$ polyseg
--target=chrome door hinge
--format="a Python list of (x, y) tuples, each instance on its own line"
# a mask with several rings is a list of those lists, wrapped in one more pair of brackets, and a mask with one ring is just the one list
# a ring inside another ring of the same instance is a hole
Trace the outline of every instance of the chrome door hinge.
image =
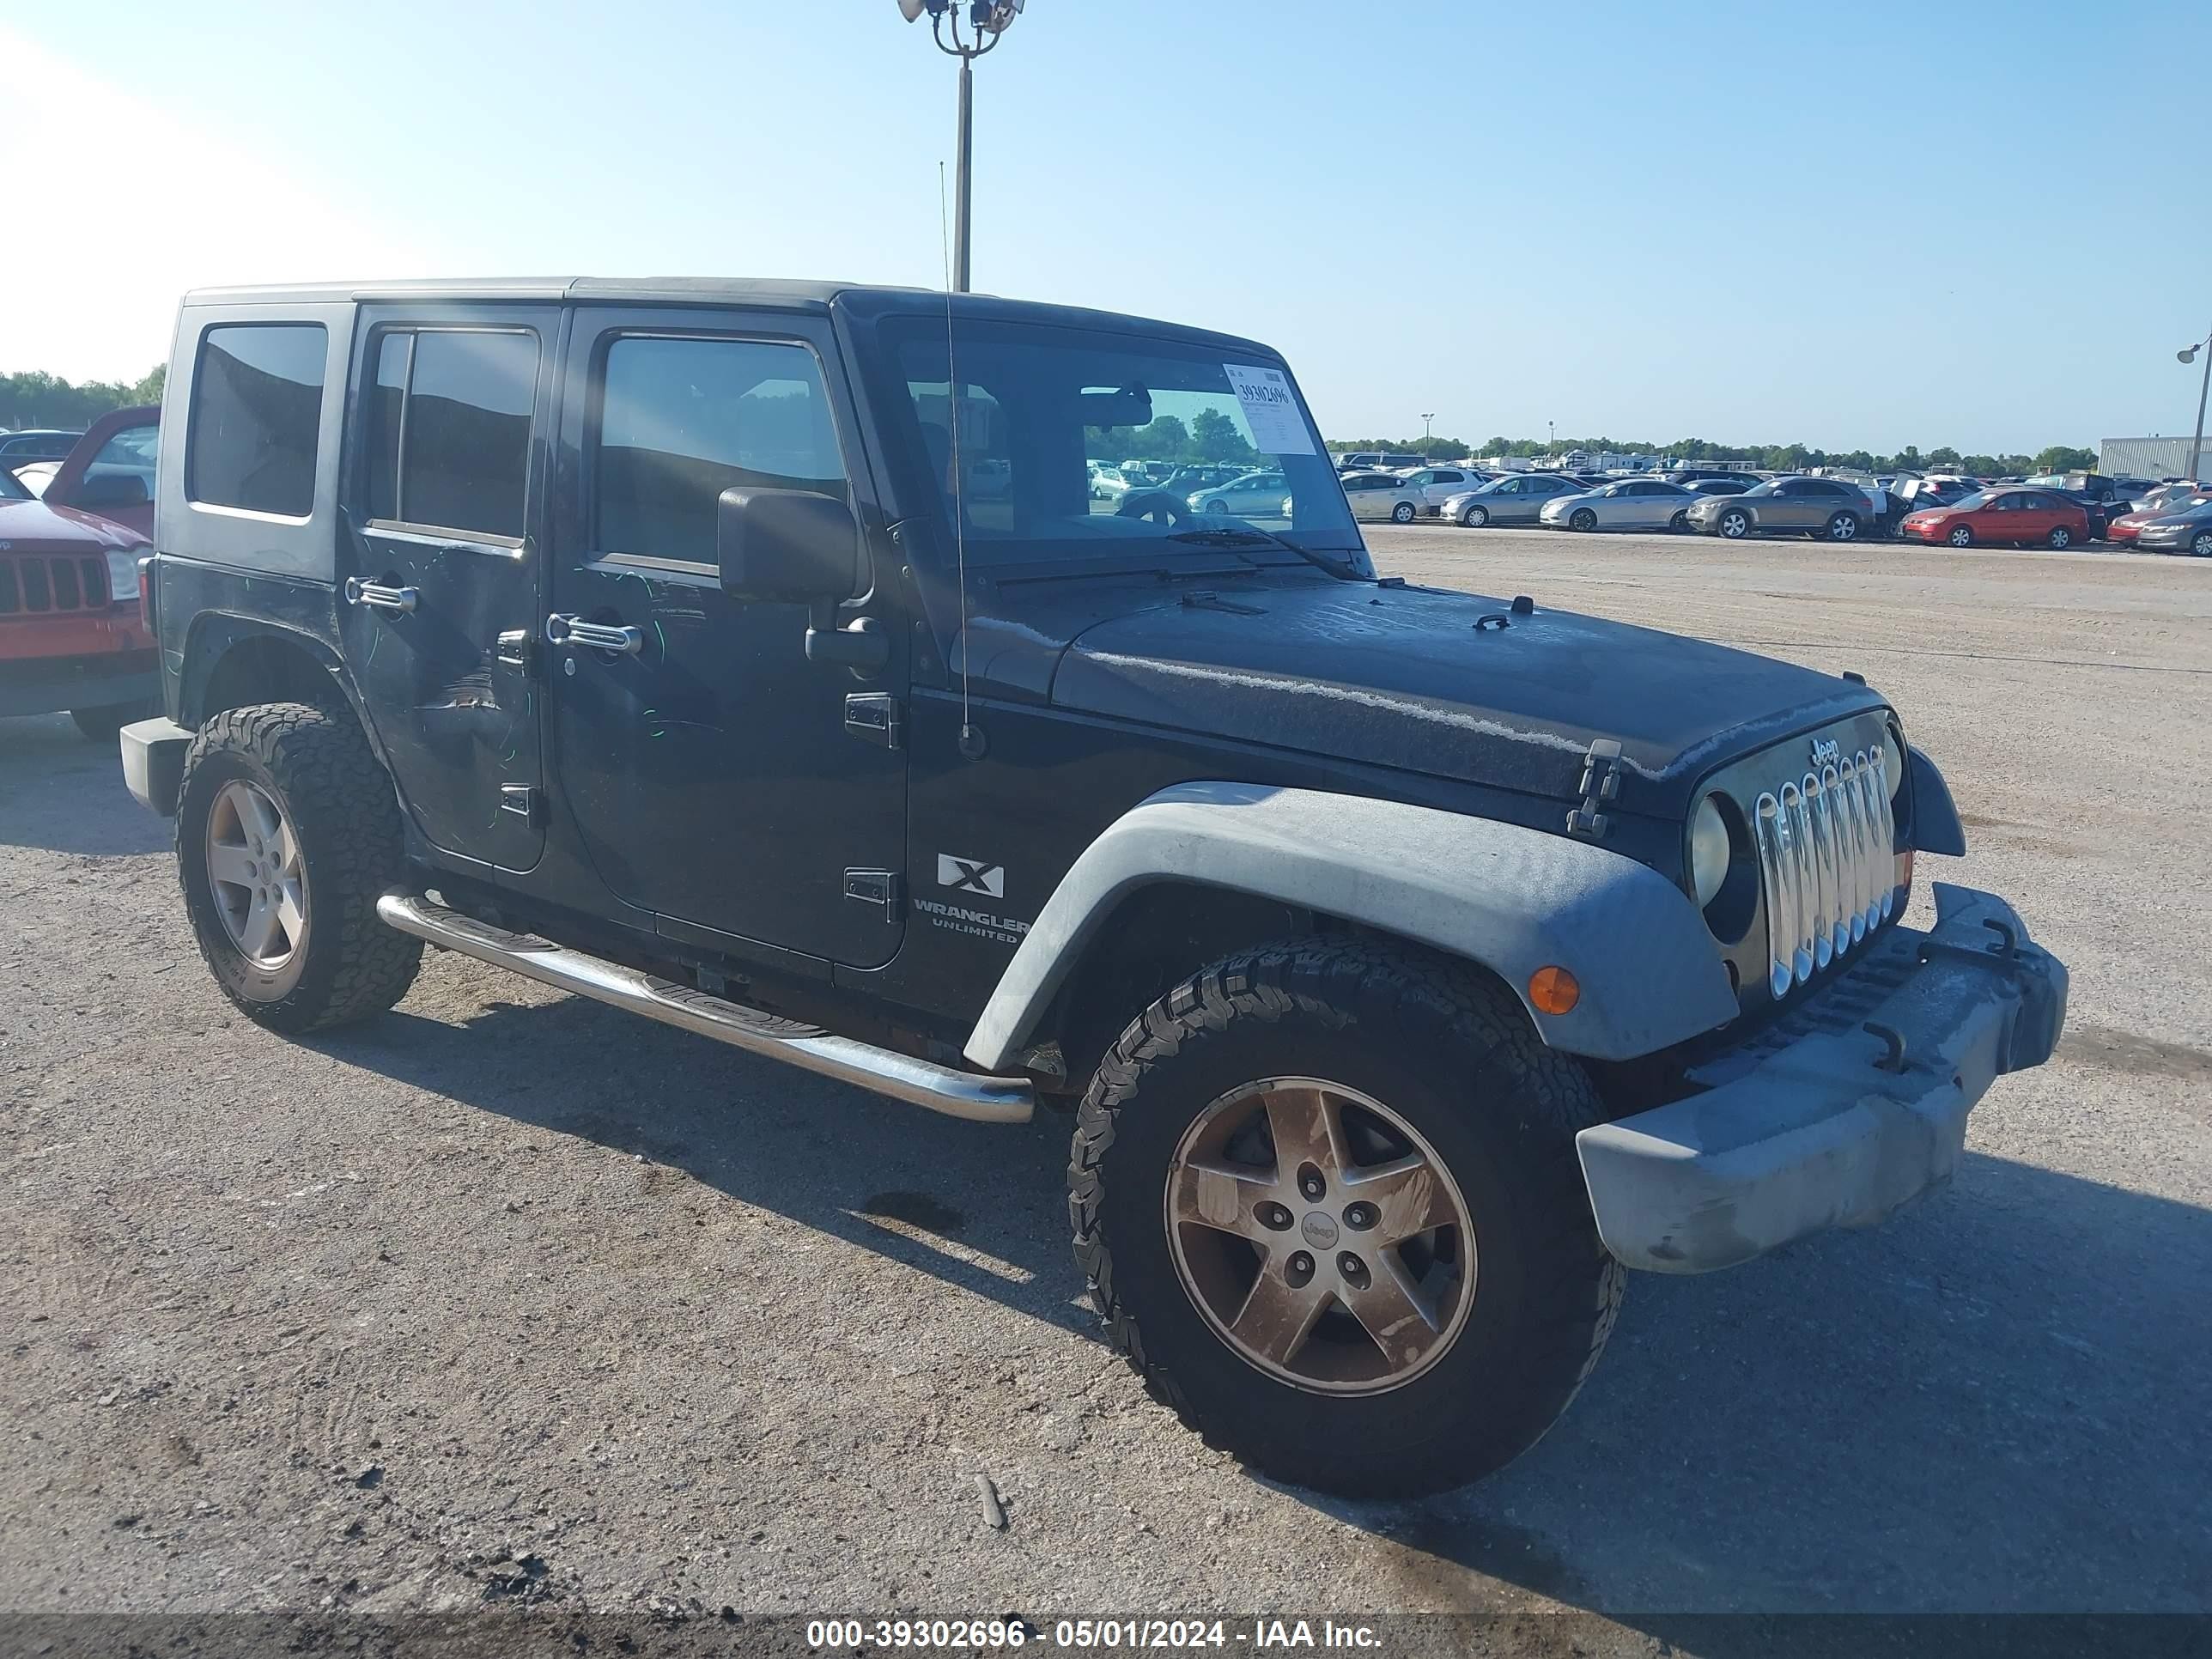
[(501, 785), (500, 789), (500, 811), (519, 816), (534, 827), (541, 821), (542, 799), (535, 787), (518, 785)]
[(1583, 797), (1582, 805), (1567, 814), (1566, 829), (1570, 834), (1601, 839), (1608, 832), (1611, 819), (1599, 808), (1617, 799), (1623, 763), (1621, 744), (1618, 740), (1599, 738), (1590, 743), (1578, 787)]
[(896, 924), (902, 917), (902, 882), (898, 873), (883, 870), (847, 869), (843, 876), (843, 890), (845, 898), (884, 908), (885, 922)]
[(529, 629), (501, 631), (497, 636), (495, 656), (499, 663), (520, 669), (526, 675), (534, 671), (533, 633)]
[(844, 726), (848, 734), (891, 750), (902, 747), (902, 718), (898, 699), (888, 692), (848, 693), (844, 699)]

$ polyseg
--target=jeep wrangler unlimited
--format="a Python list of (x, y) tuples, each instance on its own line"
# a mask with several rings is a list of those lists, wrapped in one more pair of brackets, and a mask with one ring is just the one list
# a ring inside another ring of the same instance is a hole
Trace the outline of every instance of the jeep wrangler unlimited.
[[(1607, 621), (1378, 578), (1286, 364), (1255, 342), (1109, 314), (967, 295), (791, 283), (574, 281), (201, 291), (181, 307), (161, 427), (151, 592), (167, 717), (125, 728), (124, 769), (139, 799), (173, 817), (183, 901), (216, 982), (256, 1022), (296, 1033), (376, 1014), (407, 990), (425, 943), (955, 1116), (1018, 1123), (1039, 1100), (1074, 1103), (1069, 1195), (1075, 1255), (1112, 1340), (1159, 1398), (1215, 1442), (1273, 1474), (1345, 1494), (1409, 1494), (1469, 1481), (1527, 1449), (1565, 1409), (1607, 1340), (1628, 1267), (1686, 1273), (1730, 1266), (1824, 1227), (1872, 1224), (1953, 1172), (1969, 1110), (1997, 1075), (2045, 1061), (2063, 1024), (2067, 975), (1999, 897), (1939, 884), (1932, 930), (1903, 925), (1917, 854), (1964, 853), (1960, 821), (1938, 770), (1866, 684)], [(1089, 462), (1242, 462), (1280, 481), (1229, 514), (1153, 486), (1095, 500)]]

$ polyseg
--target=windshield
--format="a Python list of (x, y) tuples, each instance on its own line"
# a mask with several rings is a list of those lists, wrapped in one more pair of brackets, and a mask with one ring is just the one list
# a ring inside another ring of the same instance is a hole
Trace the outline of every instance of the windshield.
[(0, 466), (0, 500), (21, 500), (33, 499), (31, 493), (15, 477), (12, 471), (3, 466)]
[[(961, 321), (950, 343), (943, 324), (911, 319), (886, 327), (908, 398), (898, 418), (936, 487), (936, 507), (950, 545), (957, 482), (969, 562), (992, 565), (1046, 563), (1175, 554), (1218, 559), (1228, 546), (1263, 563), (1300, 563), (1293, 550), (1332, 556), (1351, 574), (1372, 574), (1340, 484), (1296, 391), (1282, 371), (1174, 341), (1048, 325)], [(1132, 487), (1122, 494), (1092, 489), (1093, 463), (1120, 470)], [(960, 376), (953, 398), (947, 346)]]

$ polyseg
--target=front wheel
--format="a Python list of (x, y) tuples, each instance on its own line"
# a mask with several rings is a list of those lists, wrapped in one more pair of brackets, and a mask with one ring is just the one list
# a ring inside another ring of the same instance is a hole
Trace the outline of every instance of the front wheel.
[(1227, 502), (1220, 499), (1210, 499), (1204, 503), (1202, 510), (1206, 514), (1215, 515), (1226, 515), (1230, 510)]
[(1588, 532), (1595, 530), (1598, 522), (1594, 510), (1585, 508), (1576, 510), (1569, 519), (1570, 527), (1578, 532)]
[(1972, 546), (1975, 538), (1972, 530), (1968, 526), (1961, 525), (1954, 527), (1949, 532), (1947, 538), (1949, 544), (1956, 548), (1965, 548)]
[(1079, 1111), (1068, 1177), (1075, 1251), (1113, 1342), (1163, 1401), (1213, 1443), (1268, 1474), (1349, 1497), (1408, 1497), (1465, 1484), (1501, 1467), (1532, 1444), (1569, 1404), (1603, 1347), (1622, 1298), (1623, 1272), (1598, 1242), (1572, 1139), (1602, 1112), (1580, 1065), (1542, 1045), (1510, 994), (1461, 964), (1389, 945), (1304, 941), (1261, 947), (1218, 963), (1173, 990), (1128, 1026), (1102, 1062)]
[(1412, 523), (1416, 516), (1416, 508), (1412, 502), (1401, 501), (1394, 505), (1389, 517), (1395, 524), (1403, 525)]
[(422, 941), (389, 928), (374, 915), (377, 898), (401, 883), (404, 868), (400, 819), (390, 781), (349, 713), (294, 703), (272, 703), (224, 711), (205, 723), (188, 751), (176, 819), (176, 848), (186, 910), (204, 957), (228, 998), (249, 1018), (269, 1028), (294, 1034), (343, 1024), (383, 1011), (404, 994), (419, 967)]
[(1748, 514), (1742, 510), (1731, 508), (1724, 511), (1720, 514), (1716, 523), (1717, 532), (1725, 538), (1741, 539), (1749, 534), (1751, 525)]
[(1461, 515), (1460, 523), (1466, 527), (1482, 527), (1489, 522), (1489, 514), (1487, 508), (1480, 505), (1473, 505), (1465, 509)]

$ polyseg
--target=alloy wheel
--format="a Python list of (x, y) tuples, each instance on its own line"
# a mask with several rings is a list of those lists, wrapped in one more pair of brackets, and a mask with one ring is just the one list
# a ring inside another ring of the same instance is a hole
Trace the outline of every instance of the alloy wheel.
[(234, 948), (264, 971), (281, 969), (301, 946), (306, 933), (308, 894), (297, 835), (277, 801), (256, 784), (239, 779), (224, 785), (210, 807), (206, 841), (207, 867), (217, 914)]
[(1285, 1077), (1251, 1082), (1214, 1100), (1184, 1132), (1170, 1167), (1163, 1207), (1176, 1267), (1193, 1304), (1218, 1337), (1256, 1369), (1311, 1392), (1373, 1395), (1401, 1387), (1431, 1367), (1464, 1330), (1476, 1286), (1474, 1235), (1465, 1199), (1432, 1147), (1399, 1113), (1356, 1089), (1311, 1078)]
[(1723, 514), (1719, 523), (1722, 534), (1727, 538), (1740, 538), (1747, 535), (1749, 526), (1747, 517), (1741, 512), (1731, 511)]

